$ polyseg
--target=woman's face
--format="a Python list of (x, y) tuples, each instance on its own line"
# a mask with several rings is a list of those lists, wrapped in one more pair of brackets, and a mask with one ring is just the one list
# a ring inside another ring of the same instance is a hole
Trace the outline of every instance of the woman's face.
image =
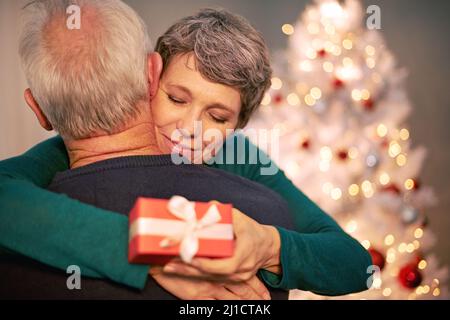
[(209, 129), (215, 129), (224, 142), (228, 129), (235, 129), (237, 125), (241, 106), (240, 92), (235, 88), (210, 81), (204, 78), (196, 69), (196, 61), (192, 53), (173, 57), (161, 78), (158, 91), (151, 103), (152, 111), (158, 146), (163, 153), (172, 153), (177, 152), (193, 162), (198, 159), (199, 155), (219, 142), (214, 139), (206, 138)]

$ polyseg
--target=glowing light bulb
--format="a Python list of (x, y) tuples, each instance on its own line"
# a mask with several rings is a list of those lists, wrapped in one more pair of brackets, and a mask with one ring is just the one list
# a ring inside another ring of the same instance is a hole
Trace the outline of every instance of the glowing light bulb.
[(418, 239), (422, 238), (423, 234), (423, 229), (419, 228), (418, 228), (414, 231), (414, 235), (416, 239)]
[(342, 196), (342, 192), (340, 188), (334, 188), (331, 192), (331, 198), (334, 200), (339, 200)]
[(330, 147), (326, 146), (325, 146), (320, 149), (320, 155), (323, 160), (325, 160), (330, 161), (332, 158), (332, 152)]
[(357, 158), (359, 153), (357, 148), (355, 147), (351, 147), (348, 151), (348, 155), (350, 159), (355, 159)]
[(305, 60), (301, 62), (300, 62), (299, 66), (301, 70), (305, 71), (306, 72), (311, 72), (313, 70), (313, 66), (311, 62), (309, 60)]
[(392, 291), (390, 288), (385, 288), (382, 293), (383, 295), (383, 296), (387, 297), (391, 295)]
[(407, 159), (405, 155), (401, 154), (397, 156), (396, 161), (397, 165), (401, 167), (405, 165), (407, 161)]
[(408, 190), (410, 190), (414, 188), (415, 184), (414, 180), (412, 179), (407, 179), (404, 183), (404, 187)]
[(271, 80), (271, 88), (275, 90), (277, 90), (281, 89), (283, 84), (282, 83), (281, 79), (277, 78), (278, 77), (273, 77)]
[(333, 72), (334, 68), (333, 64), (331, 62), (327, 61), (323, 63), (323, 68), (325, 72), (329, 73)]
[(344, 15), (344, 11), (342, 7), (336, 2), (326, 2), (321, 5), (319, 10), (320, 10), (321, 15), (325, 18), (333, 18)]
[(282, 27), (282, 32), (287, 35), (292, 35), (294, 32), (294, 27), (290, 24), (284, 24)]
[(373, 46), (369, 45), (367, 47), (366, 45), (365, 51), (367, 55), (371, 56), (375, 55), (375, 48)]
[(315, 99), (317, 100), (321, 98), (322, 94), (321, 90), (317, 87), (313, 87), (310, 91), (311, 96)]
[(365, 192), (370, 192), (372, 189), (372, 185), (370, 181), (366, 180), (361, 184), (361, 187), (364, 193)]
[(336, 45), (332, 47), (331, 53), (335, 56), (339, 56), (342, 52), (341, 47), (340, 47)]
[(370, 95), (371, 96), (369, 91), (367, 89), (363, 89), (361, 92), (361, 96), (363, 100), (367, 100), (370, 99)]
[(428, 285), (424, 285), (423, 288), (423, 294), (428, 294), (430, 291), (430, 287)]
[(345, 49), (350, 50), (351, 50), (353, 46), (353, 42), (349, 39), (344, 39), (342, 43), (342, 45)]
[(386, 260), (389, 263), (393, 263), (395, 260), (396, 256), (395, 249), (392, 248), (388, 250)]
[(311, 34), (318, 34), (320, 30), (320, 28), (318, 24), (316, 23), (309, 23), (307, 27), (308, 32)]
[(403, 128), (404, 129), (401, 129), (399, 133), (400, 139), (405, 141), (406, 139), (407, 141), (410, 135), (409, 131), (407, 129)]
[(343, 59), (342, 63), (344, 67), (349, 67), (353, 66), (353, 62), (351, 58), (347, 57), (343, 58)]
[(300, 100), (297, 94), (293, 93), (290, 93), (287, 97), (287, 101), (289, 105), (293, 106), (297, 106), (300, 102)]
[(418, 268), (422, 270), (426, 268), (427, 266), (427, 262), (425, 260), (421, 260), (418, 265)]
[(399, 244), (398, 249), (398, 250), (400, 253), (404, 253), (406, 250), (407, 244), (402, 242), (402, 243)]
[(401, 146), (396, 141), (392, 141), (389, 146), (389, 155), (393, 158), (397, 157), (401, 152)]
[(433, 296), (438, 297), (440, 294), (440, 289), (439, 288), (435, 288), (433, 291)]
[(383, 124), (379, 124), (377, 127), (376, 132), (377, 130), (377, 135), (380, 137), (385, 137), (387, 135), (388, 131), (387, 127)]
[(336, 76), (340, 79), (345, 81), (352, 80), (360, 79), (362, 75), (361, 70), (355, 66), (353, 64), (352, 66), (340, 67), (336, 68)]
[(304, 98), (305, 103), (309, 106), (313, 106), (316, 102), (316, 100), (309, 94), (307, 94)]
[(361, 188), (363, 191), (364, 197), (369, 198), (371, 198), (373, 196), (374, 192), (374, 190), (371, 183), (367, 181), (366, 181), (362, 184)]
[(374, 59), (369, 57), (369, 58), (366, 59), (366, 64), (368, 68), (372, 69), (374, 68), (376, 64)]
[(352, 196), (356, 196), (359, 192), (359, 186), (357, 184), (353, 184), (351, 185), (350, 185), (348, 189), (348, 193)]
[(380, 184), (385, 185), (387, 185), (390, 181), (390, 177), (387, 173), (383, 172), (380, 176), (379, 178)]
[(353, 100), (358, 101), (360, 101), (362, 97), (360, 90), (356, 89), (353, 89), (351, 95)]
[(388, 234), (385, 238), (384, 241), (385, 245), (389, 246), (393, 244), (395, 240), (394, 236), (392, 234)]

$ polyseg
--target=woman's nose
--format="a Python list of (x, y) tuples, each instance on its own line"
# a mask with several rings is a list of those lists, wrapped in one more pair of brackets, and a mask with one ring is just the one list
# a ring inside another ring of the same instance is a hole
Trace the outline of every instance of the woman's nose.
[(202, 123), (200, 120), (200, 116), (198, 116), (192, 112), (191, 112), (177, 122), (177, 128), (182, 134), (185, 138), (194, 138), (200, 135), (202, 131)]

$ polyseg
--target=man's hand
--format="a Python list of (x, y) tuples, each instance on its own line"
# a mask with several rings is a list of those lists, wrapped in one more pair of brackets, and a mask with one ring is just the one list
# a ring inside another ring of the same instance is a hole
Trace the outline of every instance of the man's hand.
[(267, 289), (261, 281), (255, 276), (245, 282), (235, 283), (224, 283), (195, 278), (190, 278), (174, 275), (167, 274), (163, 272), (161, 267), (151, 267), (149, 274), (166, 290), (177, 297), (184, 300), (270, 300), (270, 295)]
[(183, 263), (179, 258), (166, 265), (163, 270), (166, 273), (202, 278), (213, 279), (219, 281), (231, 281), (238, 282), (247, 281), (253, 278), (259, 269), (265, 269), (272, 272), (281, 274), (280, 257), (280, 237), (278, 231), (272, 226), (261, 225), (238, 210), (233, 208), (233, 224), (236, 240), (236, 245), (233, 257), (222, 259), (216, 259), (198, 258), (194, 259), (190, 265)]

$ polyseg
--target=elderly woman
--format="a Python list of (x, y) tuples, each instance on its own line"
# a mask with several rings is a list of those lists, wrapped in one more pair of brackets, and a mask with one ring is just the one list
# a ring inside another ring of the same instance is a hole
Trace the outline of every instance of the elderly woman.
[[(204, 130), (211, 128), (218, 129), (225, 136), (226, 130), (243, 127), (259, 104), (269, 84), (270, 70), (266, 48), (259, 34), (243, 19), (223, 11), (204, 10), (198, 14), (185, 18), (174, 24), (158, 41), (156, 50), (162, 57), (163, 70), (159, 88), (152, 96), (151, 104), (157, 143), (163, 152), (171, 153), (177, 145), (177, 151), (190, 158), (196, 149), (185, 145), (195, 135), (193, 121), (200, 121)], [(268, 259), (259, 249), (264, 239), (259, 238), (257, 222), (246, 223), (244, 216), (237, 220), (236, 231), (237, 247), (233, 258), (216, 260), (195, 259), (190, 266), (176, 261), (166, 266), (163, 273), (157, 268), (151, 268), (150, 274), (169, 291), (181, 298), (205, 297), (209, 287), (202, 288), (193, 281), (166, 275), (171, 274), (222, 280), (243, 281), (258, 273), (267, 285), (275, 288), (308, 290), (325, 295), (339, 295), (366, 289), (367, 267), (371, 264), (370, 257), (357, 241), (349, 236), (326, 214), (291, 183), (281, 170), (270, 176), (261, 175), (259, 170), (270, 162), (262, 152), (257, 164), (251, 164), (246, 156), (235, 152), (233, 165), (219, 161), (208, 162), (211, 166), (263, 184), (278, 193), (287, 201), (295, 222), (295, 231), (276, 227), (280, 244), (271, 258), (277, 260), (274, 268), (262, 268)], [(105, 277), (117, 282), (137, 288), (144, 287), (149, 266), (127, 264), (126, 258), (128, 220), (124, 215), (93, 207), (45, 190), (56, 173), (70, 168), (64, 144), (59, 136), (39, 144), (23, 155), (0, 163), (0, 245), (58, 268), (67, 269), (67, 254), (71, 257), (70, 264), (78, 264), (85, 276)], [(239, 136), (230, 136), (216, 159), (226, 157), (227, 143)], [(183, 133), (179, 141), (173, 141), (170, 134), (180, 128)], [(71, 167), (84, 164), (71, 157)], [(257, 148), (245, 140), (247, 149)], [(199, 146), (203, 150), (210, 145), (206, 143)]]

